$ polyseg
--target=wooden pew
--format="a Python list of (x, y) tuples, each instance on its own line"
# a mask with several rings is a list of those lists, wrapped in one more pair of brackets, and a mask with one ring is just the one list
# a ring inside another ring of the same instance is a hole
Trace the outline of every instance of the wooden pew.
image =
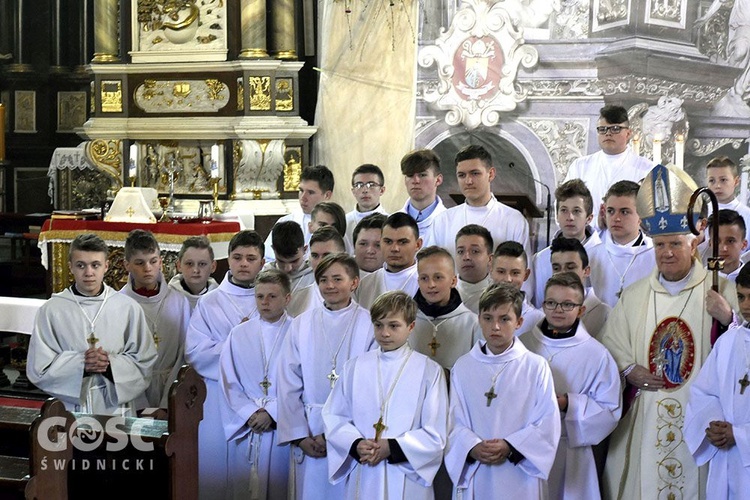
[[(0, 455), (0, 498), (21, 498), (45, 500), (64, 500), (68, 498), (67, 481), (67, 470), (54, 467), (54, 463), (65, 463), (72, 458), (72, 449), (64, 445), (67, 438), (67, 432), (74, 419), (72, 414), (66, 410), (62, 401), (50, 399), (44, 402), (41, 409), (4, 406), (0, 407), (0, 440), (2, 440), (2, 455)], [(45, 449), (40, 440), (35, 437), (44, 434), (52, 450)], [(65, 424), (51, 426), (48, 418), (59, 417)]]
[[(147, 498), (168, 498), (174, 500), (189, 500), (198, 498), (198, 427), (203, 415), (203, 405), (206, 395), (205, 385), (201, 377), (190, 366), (183, 366), (169, 392), (169, 420), (129, 417), (125, 418), (97, 415), (74, 414), (79, 422), (85, 417), (97, 421), (99, 429), (105, 429), (106, 436), (95, 450), (89, 451), (74, 449), (73, 462), (69, 471), (69, 491), (72, 498), (116, 498), (118, 492), (124, 492), (132, 498), (136, 492)], [(128, 443), (123, 449), (115, 451), (107, 450), (107, 445), (114, 442)], [(102, 437), (93, 432), (91, 439), (96, 442)], [(142, 451), (143, 446), (153, 447), (153, 451)], [(113, 430), (112, 422), (113, 417), (118, 427)]]

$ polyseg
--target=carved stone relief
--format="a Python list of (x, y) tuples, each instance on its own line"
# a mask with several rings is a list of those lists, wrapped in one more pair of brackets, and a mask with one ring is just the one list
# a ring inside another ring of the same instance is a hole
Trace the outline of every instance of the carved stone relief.
[[(211, 167), (211, 147), (215, 144), (211, 141), (163, 141), (155, 142), (138, 143), (139, 150), (138, 174), (138, 185), (144, 187), (151, 187), (160, 192), (169, 192), (169, 169), (174, 168), (175, 172), (175, 194), (194, 194), (207, 195), (213, 193), (210, 185)], [(218, 166), (219, 170), (219, 177), (225, 178), (223, 164), (220, 159)], [(220, 190), (225, 188), (226, 182), (219, 184)]]
[(561, 120), (521, 118), (518, 120), (531, 129), (540, 139), (549, 153), (555, 168), (556, 179), (564, 179), (571, 163), (576, 159), (586, 154), (587, 148), (587, 133), (589, 126), (589, 119), (569, 119)]
[(593, 9), (593, 16), (592, 31), (596, 32), (628, 25), (630, 22), (631, 0), (594, 0)]
[(196, 112), (216, 112), (228, 104), (229, 100), (229, 88), (222, 82), (216, 79), (196, 80), (186, 80), (176, 81), (147, 79), (135, 89), (135, 104), (147, 113), (173, 113)]
[(554, 39), (586, 39), (589, 35), (589, 14), (591, 6), (591, 0), (562, 0), (559, 12), (552, 16), (550, 23), (550, 36)]
[(686, 29), (687, 0), (647, 0), (646, 5), (646, 13), (645, 22), (649, 24), (682, 29)]
[(234, 142), (234, 190), (233, 197), (238, 199), (249, 198), (259, 199), (264, 198), (274, 198), (279, 197), (278, 182), (283, 173), (286, 166), (284, 140), (239, 140)]

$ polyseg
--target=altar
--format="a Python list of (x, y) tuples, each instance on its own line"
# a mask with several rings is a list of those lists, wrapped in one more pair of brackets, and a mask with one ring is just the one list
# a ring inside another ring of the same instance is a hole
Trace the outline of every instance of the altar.
[(59, 292), (72, 283), (72, 278), (67, 265), (70, 244), (75, 237), (83, 233), (94, 233), (101, 237), (110, 247), (109, 259), (109, 268), (105, 276), (105, 283), (119, 290), (127, 281), (127, 273), (124, 268), (124, 244), (128, 233), (134, 229), (144, 229), (152, 232), (160, 245), (163, 261), (162, 271), (167, 282), (176, 273), (175, 262), (183, 241), (191, 236), (205, 235), (211, 242), (216, 260), (226, 259), (228, 255), (228, 245), (233, 235), (241, 229), (239, 222), (219, 221), (212, 221), (208, 223), (182, 223), (164, 222), (153, 224), (144, 224), (81, 220), (49, 219), (44, 224), (41, 231), (38, 244), (42, 254), (42, 263), (50, 274), (51, 292)]

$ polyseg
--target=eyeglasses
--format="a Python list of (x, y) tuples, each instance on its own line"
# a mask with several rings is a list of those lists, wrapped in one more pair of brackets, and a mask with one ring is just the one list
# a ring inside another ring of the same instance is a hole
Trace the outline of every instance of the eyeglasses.
[(373, 181), (368, 181), (370, 182), (356, 182), (352, 184), (352, 188), (356, 190), (361, 190), (365, 188), (369, 190), (382, 187), (382, 185), (378, 183)]
[(562, 303), (551, 300), (545, 300), (542, 304), (544, 308), (550, 311), (556, 310), (558, 306), (565, 312), (571, 312), (574, 308), (582, 306), (582, 304), (580, 304), (569, 302), (562, 302)]
[(623, 129), (629, 129), (629, 126), (621, 125), (612, 125), (608, 126), (596, 126), (596, 130), (599, 135), (605, 135), (610, 132), (615, 135), (619, 134)]

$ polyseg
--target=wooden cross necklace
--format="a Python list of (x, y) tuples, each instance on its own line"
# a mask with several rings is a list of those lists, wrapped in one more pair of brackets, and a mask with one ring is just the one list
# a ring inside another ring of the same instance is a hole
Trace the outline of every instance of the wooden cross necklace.
[[(289, 327), (289, 324), (286, 324), (283, 331), (278, 332), (275, 339), (268, 357), (266, 355), (263, 334), (263, 325), (261, 321), (260, 336), (260, 345), (263, 364), (263, 379), (259, 384), (262, 389), (265, 396), (268, 396), (268, 390), (272, 384), (268, 378), (270, 360), (272, 359), (278, 343), (279, 339), (284, 336), (284, 334)], [(280, 324), (284, 325), (286, 323), (287, 315), (285, 311), (280, 320)]]
[(449, 319), (449, 318), (444, 319), (437, 324), (433, 323), (433, 321), (428, 318), (428, 322), (432, 325), (432, 340), (428, 345), (431, 349), (431, 356), (435, 358), (437, 350), (441, 345), (441, 344), (437, 342), (437, 337), (438, 329), (443, 323)]
[[(357, 307), (355, 306), (351, 311), (348, 325), (342, 336), (338, 346), (334, 353), (331, 347), (329, 340), (324, 331), (323, 336), (327, 344), (329, 353), (331, 353), (331, 371), (325, 376), (329, 381), (331, 390), (333, 388), (340, 375), (336, 373), (337, 357), (347, 337), (349, 337), (351, 343), (351, 337), (350, 330), (351, 330), (357, 315)], [(321, 307), (319, 311), (317, 324), (321, 325), (323, 324), (322, 317), (323, 311)]]
[(90, 332), (87, 341), (90, 348), (96, 348), (96, 343), (100, 340), (95, 335), (95, 324), (100, 315), (109, 296), (109, 288), (105, 286), (103, 299), (92, 321), (79, 301), (75, 293), (71, 289), (71, 292), (76, 303), (90, 326)]
[[(744, 395), (746, 389), (750, 384), (750, 380), (748, 377), (748, 372), (750, 372), (750, 363), (747, 359), (747, 352), (745, 352), (747, 371), (743, 376), (738, 382), (740, 386), (740, 395)], [(743, 346), (746, 350), (746, 344), (743, 340)]]
[(388, 403), (403, 372), (413, 352), (413, 351), (406, 343), (404, 348), (408, 351), (403, 362), (399, 368), (389, 389), (386, 396), (383, 392), (381, 366), (381, 357), (382, 353), (378, 352), (376, 356), (377, 364), (377, 371), (379, 394), (381, 399), (380, 410), (380, 415), (378, 421), (373, 426), (375, 433), (374, 441), (378, 441), (382, 436), (383, 431), (388, 428), (383, 421), (386, 415)]

